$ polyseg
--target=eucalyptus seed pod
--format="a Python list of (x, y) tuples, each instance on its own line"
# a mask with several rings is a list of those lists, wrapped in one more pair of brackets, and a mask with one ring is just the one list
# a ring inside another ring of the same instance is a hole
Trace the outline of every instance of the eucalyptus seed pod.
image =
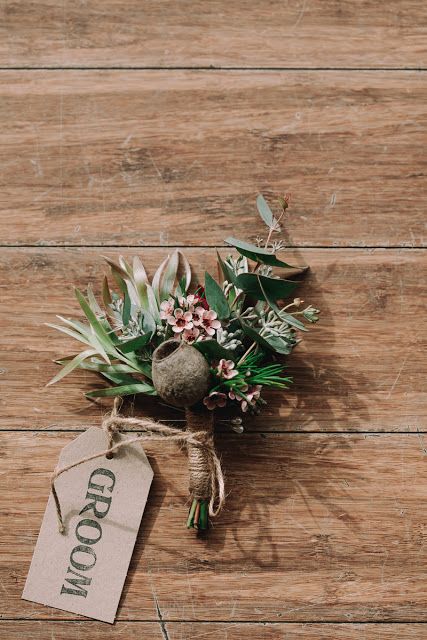
[(152, 369), (153, 383), (160, 397), (169, 404), (180, 407), (189, 407), (200, 401), (208, 393), (210, 378), (209, 366), (203, 355), (194, 347), (185, 342), (174, 339), (169, 339), (161, 344), (153, 353)]

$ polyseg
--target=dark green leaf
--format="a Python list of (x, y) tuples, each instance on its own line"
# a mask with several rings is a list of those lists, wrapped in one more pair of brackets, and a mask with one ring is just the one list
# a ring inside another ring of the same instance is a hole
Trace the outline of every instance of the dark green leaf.
[(214, 310), (217, 314), (219, 319), (225, 319), (229, 317), (230, 313), (230, 309), (226, 298), (222, 289), (218, 283), (212, 278), (208, 272), (205, 272), (205, 295), (210, 308)]
[(201, 352), (209, 362), (212, 360), (229, 359), (235, 361), (236, 363), (237, 359), (234, 351), (227, 349), (220, 345), (217, 341), (213, 339), (209, 339), (194, 343), (193, 346)]
[(231, 283), (235, 284), (236, 278), (236, 274), (235, 274), (233, 269), (222, 259), (218, 251), (217, 252), (217, 257), (219, 265), (223, 273), (225, 280), (226, 280), (230, 283)]
[(256, 262), (273, 266), (291, 269), (305, 269), (305, 267), (295, 267), (278, 259), (275, 255), (266, 249), (237, 239), (232, 237), (229, 237), (224, 241), (237, 249), (239, 253)]
[(148, 333), (137, 337), (126, 342), (122, 342), (117, 345), (117, 348), (123, 353), (135, 352), (140, 349), (148, 343), (152, 337), (152, 333)]
[(277, 279), (259, 275), (254, 273), (245, 273), (238, 276), (236, 280), (236, 286), (241, 289), (247, 294), (254, 296), (258, 300), (274, 301), (280, 299), (286, 298), (295, 290), (299, 283), (297, 282), (281, 279)]

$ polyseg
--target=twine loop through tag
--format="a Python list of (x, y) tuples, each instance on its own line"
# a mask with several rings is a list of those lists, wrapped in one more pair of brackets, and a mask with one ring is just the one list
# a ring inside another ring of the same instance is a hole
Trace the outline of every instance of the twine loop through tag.
[[(216, 452), (213, 441), (212, 417), (210, 415), (208, 428), (202, 426), (202, 418), (190, 409), (186, 410), (188, 429), (186, 431), (147, 419), (120, 416), (119, 411), (121, 404), (121, 398), (115, 398), (111, 414), (103, 420), (102, 426), (107, 438), (107, 448), (101, 452), (82, 458), (75, 462), (55, 470), (51, 479), (51, 488), (55, 503), (59, 532), (64, 534), (65, 530), (60, 501), (55, 485), (55, 480), (64, 473), (84, 463), (103, 456), (111, 459), (114, 453), (127, 445), (140, 441), (158, 441), (165, 440), (175, 442), (180, 445), (186, 445), (188, 450), (190, 473), (190, 492), (194, 498), (205, 498), (209, 495), (209, 515), (213, 517), (217, 516), (221, 510), (225, 501), (225, 491), (224, 478), (220, 461)], [(132, 427), (144, 432), (137, 436), (114, 444), (114, 436), (118, 431)]]

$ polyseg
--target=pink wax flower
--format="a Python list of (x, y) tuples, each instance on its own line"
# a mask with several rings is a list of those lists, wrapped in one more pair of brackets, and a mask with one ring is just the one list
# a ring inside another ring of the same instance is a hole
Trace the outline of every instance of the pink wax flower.
[(244, 412), (248, 411), (249, 405), (254, 406), (256, 400), (260, 397), (260, 393), (263, 385), (257, 385), (250, 388), (247, 393), (245, 393), (246, 398), (242, 400), (241, 405), (241, 410)]
[(193, 328), (193, 324), (192, 319), (193, 317), (191, 312), (189, 311), (184, 312), (183, 309), (178, 308), (174, 310), (173, 315), (168, 315), (167, 320), (168, 324), (172, 326), (172, 331), (176, 333), (180, 333), (184, 330), (189, 330)]
[(217, 318), (217, 314), (215, 311), (202, 309), (201, 307), (197, 307), (194, 314), (193, 319), (194, 325), (199, 326), (210, 336), (214, 336), (216, 329), (221, 328), (221, 323)]
[(174, 307), (174, 300), (171, 298), (168, 299), (161, 302), (160, 307), (160, 318), (165, 320), (166, 319), (173, 313)]
[(232, 389), (230, 390), (228, 394), (230, 399), (233, 400), (242, 401), (243, 397), (239, 394), (239, 390), (240, 391), (245, 394), (249, 387), (246, 384), (239, 389), (240, 390)]
[(209, 410), (213, 410), (217, 407), (224, 407), (226, 404), (227, 398), (226, 394), (214, 391), (207, 396), (202, 400), (204, 404)]
[(234, 362), (231, 360), (221, 359), (219, 362), (217, 370), (218, 370), (218, 375), (226, 379), (231, 379), (237, 375), (238, 375), (238, 371), (234, 367)]
[(196, 341), (200, 334), (200, 330), (196, 327), (194, 327), (190, 329), (184, 329), (182, 336), (183, 340), (190, 344)]

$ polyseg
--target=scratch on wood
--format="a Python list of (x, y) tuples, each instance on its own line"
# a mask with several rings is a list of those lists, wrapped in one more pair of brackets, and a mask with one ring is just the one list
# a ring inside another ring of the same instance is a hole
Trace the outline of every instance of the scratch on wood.
[(390, 399), (395, 387), (398, 382), (402, 372), (407, 360), (408, 356), (408, 354), (404, 359), (396, 377), (396, 378), (387, 396), (387, 399)]

